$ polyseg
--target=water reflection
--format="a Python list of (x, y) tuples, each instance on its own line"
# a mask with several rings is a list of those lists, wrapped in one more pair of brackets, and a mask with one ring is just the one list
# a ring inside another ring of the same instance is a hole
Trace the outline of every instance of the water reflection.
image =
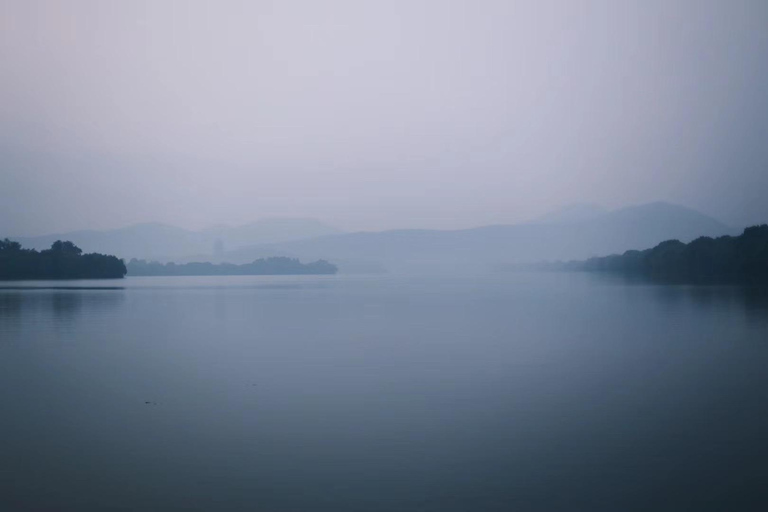
[[(765, 488), (761, 463), (768, 455), (768, 418), (765, 414), (768, 322), (750, 326), (746, 318), (768, 320), (766, 291), (735, 287), (694, 287), (601, 281), (586, 274), (547, 273), (476, 279), (434, 279), (326, 280), (320, 293), (312, 280), (299, 289), (259, 288), (260, 279), (126, 279), (126, 290), (50, 289), (0, 290), (0, 403), (8, 420), (0, 422), (0, 439), (5, 440), (0, 470), (14, 477), (0, 481), (0, 502), (20, 510), (199, 510), (313, 510), (418, 510), (433, 512), (477, 510), (752, 510), (744, 505)], [(290, 280), (265, 280), (277, 286)]]
[(707, 311), (724, 310), (736, 311), (744, 314), (748, 322), (768, 323), (768, 289), (761, 287), (739, 286), (677, 286), (659, 285), (654, 288), (655, 295), (661, 300), (667, 303), (674, 302), (681, 302)]
[(756, 315), (764, 320), (768, 320), (768, 288), (762, 287), (750, 287), (743, 289), (742, 297), (743, 303), (748, 315)]
[(617, 274), (590, 274), (589, 279), (599, 283), (626, 287), (629, 294), (635, 294), (638, 300), (644, 300), (645, 294), (650, 293), (658, 304), (672, 312), (680, 308), (692, 307), (699, 309), (714, 311), (730, 310), (739, 312), (744, 314), (748, 322), (764, 323), (768, 326), (768, 287), (764, 286), (736, 285), (680, 285), (660, 283), (643, 277)]
[(52, 320), (58, 322), (67, 322), (75, 319), (84, 313), (97, 314), (119, 307), (123, 302), (125, 297), (123, 289), (117, 288), (20, 288), (0, 288), (0, 327), (4, 329), (23, 320), (41, 321)]

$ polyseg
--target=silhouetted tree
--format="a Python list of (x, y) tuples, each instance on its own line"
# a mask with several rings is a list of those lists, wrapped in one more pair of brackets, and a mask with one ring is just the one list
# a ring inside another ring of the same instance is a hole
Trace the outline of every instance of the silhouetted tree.
[(18, 242), (12, 241), (6, 238), (6, 239), (0, 241), (0, 251), (15, 252), (21, 251), (21, 244)]
[(39, 279), (79, 279), (102, 278), (123, 278), (127, 272), (123, 261), (114, 256), (94, 253), (90, 254), (83, 254), (81, 249), (71, 242), (67, 241), (57, 241), (48, 249), (39, 252), (35, 250), (23, 249), (19, 243), (5, 239), (0, 242), (0, 280)]
[(621, 255), (615, 255), (599, 258), (592, 258), (584, 262), (571, 262), (565, 268), (593, 271), (603, 271), (620, 272), (644, 275), (658, 280), (674, 282), (715, 282), (768, 283), (768, 224), (746, 228), (738, 237), (725, 236), (714, 239), (709, 237), (701, 237), (687, 244), (674, 240), (662, 242), (654, 248), (642, 251), (628, 251)]
[(50, 251), (54, 253), (58, 253), (72, 255), (82, 255), (82, 250), (73, 243), (69, 241), (64, 241), (58, 240), (52, 244)]

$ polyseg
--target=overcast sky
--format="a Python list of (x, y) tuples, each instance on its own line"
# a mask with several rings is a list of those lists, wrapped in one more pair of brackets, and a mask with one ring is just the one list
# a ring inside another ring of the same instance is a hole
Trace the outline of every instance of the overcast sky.
[(522, 221), (568, 203), (595, 202), (611, 208), (661, 199), (693, 207), (732, 223), (768, 222), (768, 1), (499, 1), (287, 0), (263, 1), (68, 1), (0, 0), (0, 233), (22, 235), (86, 228), (104, 229), (153, 220), (193, 228), (219, 223), (244, 223), (267, 216), (311, 216), (350, 230), (413, 227), (449, 228)]

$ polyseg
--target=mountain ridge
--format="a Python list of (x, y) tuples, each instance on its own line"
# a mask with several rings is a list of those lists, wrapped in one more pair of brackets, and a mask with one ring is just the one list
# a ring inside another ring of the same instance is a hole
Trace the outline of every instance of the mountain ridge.
[(107, 230), (81, 230), (30, 237), (12, 237), (27, 247), (38, 249), (44, 249), (57, 240), (70, 240), (88, 251), (115, 254), (127, 260), (133, 258), (146, 258), (164, 260), (187, 257), (196, 254), (211, 255), (228, 247), (232, 248), (259, 243), (274, 243), (342, 232), (336, 228), (315, 219), (275, 217), (262, 219), (238, 226), (219, 226), (206, 228), (199, 230), (190, 230), (172, 225), (158, 222), (144, 222)]
[[(324, 236), (284, 243), (255, 245), (224, 253), (220, 261), (238, 262), (251, 260), (268, 255), (282, 255), (302, 258), (352, 262), (361, 261), (380, 264), (391, 270), (421, 271), (444, 270), (452, 271), (476, 267), (489, 268), (505, 264), (545, 260), (585, 258), (652, 245), (671, 238), (690, 240), (700, 236), (716, 236), (734, 233), (734, 229), (711, 217), (686, 207), (664, 202), (653, 202), (614, 210), (592, 219), (573, 223), (556, 224), (501, 224), (454, 230), (399, 229), (376, 232), (363, 231)], [(340, 264), (340, 271), (345, 272), (344, 266)]]
[[(589, 213), (588, 218), (564, 218), (561, 222), (488, 225), (454, 230), (414, 229), (344, 232), (315, 219), (295, 218), (270, 218), (239, 226), (212, 226), (196, 232), (161, 223), (143, 223), (106, 231), (85, 230), (69, 233), (16, 239), (31, 247), (48, 246), (57, 239), (71, 240), (89, 251), (110, 253), (125, 258), (183, 262), (204, 261), (239, 264), (248, 263), (260, 258), (282, 256), (312, 261), (322, 259), (338, 263), (341, 271), (370, 268), (424, 272), (488, 269), (502, 265), (542, 261), (581, 259), (651, 246), (668, 239), (691, 240), (700, 236), (717, 236), (737, 233), (734, 229), (709, 216), (687, 207), (660, 201), (656, 201), (599, 213), (600, 207), (578, 208)], [(556, 212), (571, 211), (567, 207)]]

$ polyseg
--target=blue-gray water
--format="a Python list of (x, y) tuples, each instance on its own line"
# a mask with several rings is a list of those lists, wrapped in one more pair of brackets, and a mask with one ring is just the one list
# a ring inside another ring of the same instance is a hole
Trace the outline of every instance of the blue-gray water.
[(717, 287), (677, 287), (625, 282), (581, 274), (520, 274), (477, 278), (320, 277), (134, 278), (110, 282), (0, 283), (0, 510), (13, 510), (397, 511), (471, 511), (768, 510), (768, 294), (760, 289)]

